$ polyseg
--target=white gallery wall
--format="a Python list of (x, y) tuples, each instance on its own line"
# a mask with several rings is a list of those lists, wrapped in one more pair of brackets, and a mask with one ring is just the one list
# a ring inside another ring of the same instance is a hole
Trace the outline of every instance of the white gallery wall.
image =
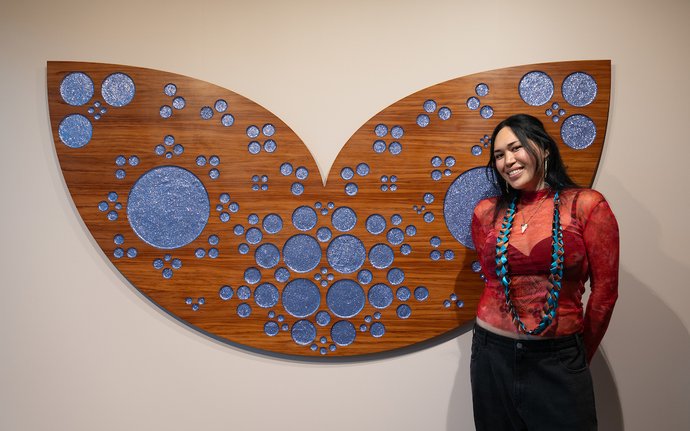
[(690, 233), (690, 50), (690, 4), (687, 0), (631, 1), (354, 1), (299, 0), (287, 1), (16, 1), (0, 1), (0, 430), (278, 430), (472, 430), (469, 366), (470, 333), (428, 349), (398, 357), (346, 364), (312, 364), (262, 357), (209, 339), (182, 325), (145, 300), (109, 263), (79, 218), (62, 178), (52, 142), (46, 96), (46, 60), (69, 60), (118, 63), (175, 72), (220, 85), (252, 99), (281, 117), (306, 142), (324, 176), (342, 146), (360, 125), (389, 104), (427, 86), (472, 73), (529, 63), (586, 59), (611, 59), (613, 65), (611, 106), (605, 147), (594, 186), (606, 195), (618, 217), (621, 233), (620, 298), (608, 333), (592, 365), (602, 430), (690, 430)]

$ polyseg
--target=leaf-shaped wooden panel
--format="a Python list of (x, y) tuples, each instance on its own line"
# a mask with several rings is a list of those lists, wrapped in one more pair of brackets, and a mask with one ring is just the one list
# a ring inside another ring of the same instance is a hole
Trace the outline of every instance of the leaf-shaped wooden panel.
[(477, 201), (496, 192), (486, 175), (489, 135), (497, 122), (509, 115), (523, 111), (541, 118), (558, 141), (572, 177), (584, 185), (591, 185), (602, 150), (606, 131), (610, 86), (610, 61), (582, 61), (519, 66), (462, 77), (424, 89), (391, 105), (363, 125), (344, 146), (329, 174), (325, 188), (310, 152), (290, 128), (265, 108), (229, 90), (188, 77), (159, 71), (118, 65), (68, 62), (48, 62), (48, 92), (54, 141), (67, 186), (88, 229), (117, 269), (155, 304), (196, 329), (226, 342), (271, 354), (325, 359), (370, 354), (430, 344), (473, 319), (483, 284), (469, 232), (472, 211)]

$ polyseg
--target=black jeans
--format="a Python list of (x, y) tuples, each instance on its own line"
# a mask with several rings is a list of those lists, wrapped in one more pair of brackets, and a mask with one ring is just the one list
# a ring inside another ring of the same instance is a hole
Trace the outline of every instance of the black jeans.
[(555, 339), (535, 340), (517, 340), (497, 335), (475, 325), (472, 345), (470, 370), (476, 431), (528, 430), (533, 431), (583, 431), (597, 430), (597, 423), (592, 380), (580, 334)]

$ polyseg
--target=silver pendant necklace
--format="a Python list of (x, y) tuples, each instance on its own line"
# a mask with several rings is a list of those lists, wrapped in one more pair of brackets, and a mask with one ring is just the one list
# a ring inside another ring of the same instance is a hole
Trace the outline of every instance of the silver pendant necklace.
[(524, 211), (520, 211), (523, 219), (523, 223), (521, 225), (521, 233), (524, 233), (527, 229), (529, 227), (529, 223), (534, 216), (539, 210), (541, 206), (544, 202), (548, 196), (548, 192), (541, 200), (537, 206), (537, 207), (533, 213), (531, 214), (527, 220), (525, 220)]

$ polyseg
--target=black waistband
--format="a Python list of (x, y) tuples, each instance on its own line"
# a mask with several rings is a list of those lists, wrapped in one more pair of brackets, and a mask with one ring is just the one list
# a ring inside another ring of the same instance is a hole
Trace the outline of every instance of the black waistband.
[(489, 343), (495, 345), (512, 349), (521, 349), (533, 351), (550, 351), (557, 350), (569, 347), (581, 346), (582, 342), (581, 334), (574, 334), (566, 336), (553, 338), (549, 338), (537, 340), (532, 339), (526, 340), (507, 337), (493, 333), (480, 326), (475, 323), (474, 328), (474, 337), (483, 344)]

